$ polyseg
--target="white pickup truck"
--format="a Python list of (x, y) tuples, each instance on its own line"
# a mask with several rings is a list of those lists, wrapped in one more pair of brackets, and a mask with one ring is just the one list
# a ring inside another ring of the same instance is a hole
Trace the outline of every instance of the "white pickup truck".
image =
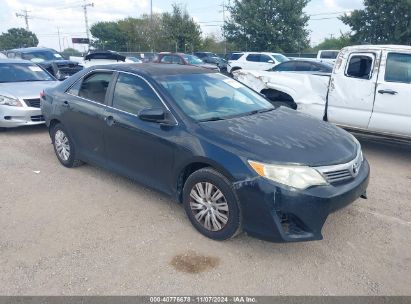
[(327, 74), (288, 72), (269, 72), (245, 70), (234, 71), (234, 78), (262, 94), (275, 103), (285, 105), (316, 117), (355, 131), (401, 138), (411, 139), (411, 46), (383, 45), (363, 45), (347, 47), (341, 50), (337, 58), (332, 75)]

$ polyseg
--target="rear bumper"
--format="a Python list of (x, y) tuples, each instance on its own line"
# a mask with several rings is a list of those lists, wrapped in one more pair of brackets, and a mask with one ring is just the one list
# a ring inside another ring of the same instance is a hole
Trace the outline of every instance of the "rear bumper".
[(9, 128), (23, 126), (33, 125), (44, 124), (44, 117), (42, 116), (41, 109), (37, 108), (27, 107), (21, 107), (1, 106), (0, 104), (0, 127), (5, 128)]
[(351, 181), (338, 185), (314, 187), (301, 191), (281, 186), (263, 178), (259, 178), (234, 184), (241, 203), (243, 215), (243, 229), (250, 235), (264, 240), (276, 242), (290, 242), (320, 240), (323, 238), (321, 230), (329, 214), (348, 205), (353, 202), (366, 192), (368, 186), (370, 169), (368, 162), (364, 159), (359, 175)]

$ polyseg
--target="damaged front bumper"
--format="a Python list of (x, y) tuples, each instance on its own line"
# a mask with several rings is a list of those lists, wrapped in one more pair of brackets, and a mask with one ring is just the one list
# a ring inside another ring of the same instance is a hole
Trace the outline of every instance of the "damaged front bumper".
[(302, 191), (283, 186), (261, 177), (250, 180), (235, 183), (234, 186), (240, 199), (243, 216), (243, 230), (252, 236), (265, 240), (275, 242), (290, 242), (320, 240), (323, 238), (321, 230), (329, 214), (348, 205), (365, 194), (368, 185), (370, 169), (368, 163), (365, 159), (359, 174), (354, 179), (340, 184), (312, 187)]

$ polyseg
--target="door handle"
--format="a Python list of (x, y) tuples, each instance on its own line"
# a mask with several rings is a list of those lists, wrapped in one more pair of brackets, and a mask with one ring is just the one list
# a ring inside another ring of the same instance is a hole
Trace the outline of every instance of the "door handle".
[(111, 125), (115, 124), (115, 122), (114, 117), (110, 115), (111, 116), (106, 116), (104, 119), (106, 122), (108, 126), (113, 126)]
[(386, 89), (388, 90), (379, 90), (378, 93), (381, 94), (388, 94), (395, 95), (399, 93), (395, 91), (390, 89)]
[(69, 108), (70, 106), (68, 101), (64, 101), (62, 105), (64, 107), (65, 107)]

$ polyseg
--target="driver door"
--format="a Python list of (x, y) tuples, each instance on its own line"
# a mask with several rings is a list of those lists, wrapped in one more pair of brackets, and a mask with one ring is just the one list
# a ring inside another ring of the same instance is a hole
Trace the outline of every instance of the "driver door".
[(138, 114), (142, 109), (155, 108), (167, 109), (159, 97), (145, 79), (136, 75), (119, 72), (114, 88), (110, 105), (105, 112), (106, 122), (104, 135), (109, 165), (114, 170), (142, 183), (167, 192), (171, 191), (172, 168), (175, 150), (175, 146), (172, 140), (179, 126), (164, 126), (159, 123), (140, 120)]

